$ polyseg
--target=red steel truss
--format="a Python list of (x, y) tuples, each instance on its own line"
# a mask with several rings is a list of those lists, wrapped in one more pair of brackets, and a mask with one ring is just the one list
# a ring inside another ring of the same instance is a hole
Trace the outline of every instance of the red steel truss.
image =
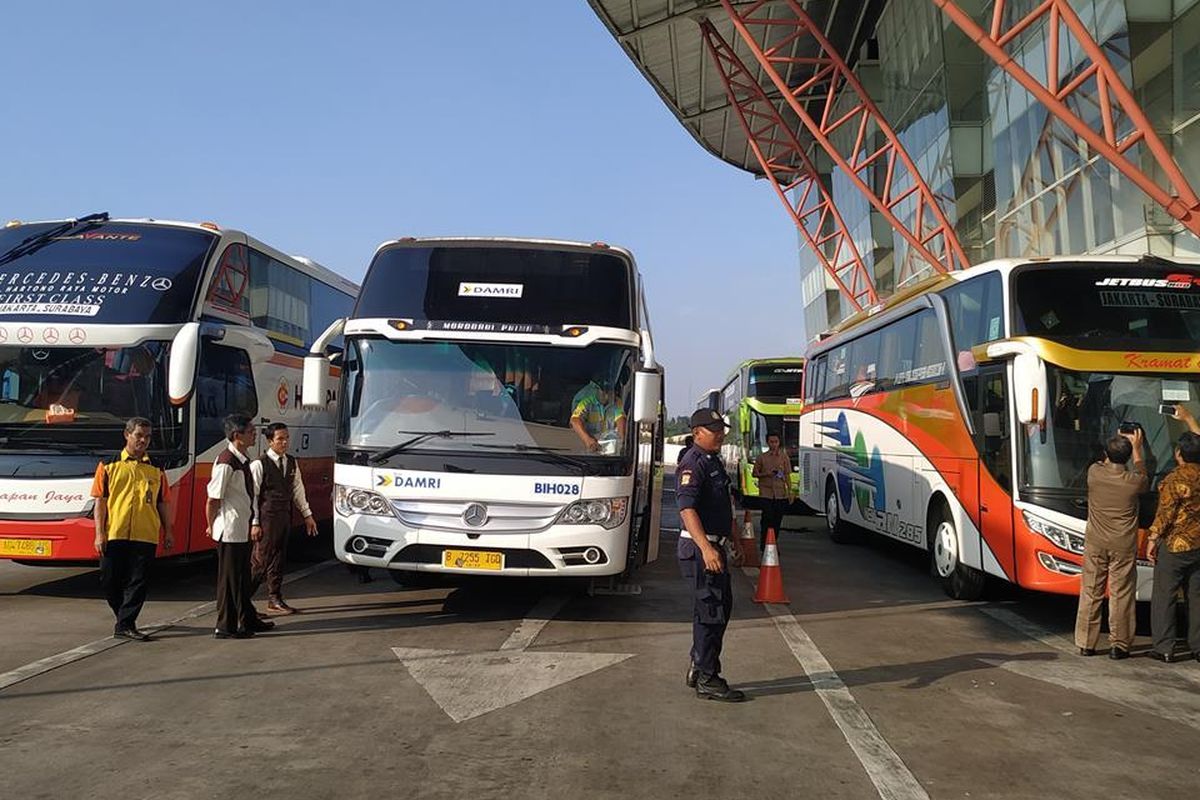
[[(820, 261), (825, 271), (856, 310), (876, 303), (878, 298), (871, 276), (851, 235), (830, 194), (792, 127), (787, 124), (758, 82), (710, 21), (703, 20), (700, 27), (707, 49), (718, 70), (728, 97), (746, 135), (749, 146), (807, 244)], [(799, 198), (794, 204), (789, 193), (796, 191)]]
[[(895, 133), (851, 70), (797, 0), (785, 0), (792, 17), (774, 19), (770, 14), (773, 0), (735, 4), (729, 0), (721, 0), (721, 5), (766, 76), (770, 78), (815, 143), (823, 149), (842, 172), (910, 246), (909, 254), (899, 263), (896, 285), (902, 285), (917, 271), (919, 258), (941, 273), (967, 267), (968, 262), (954, 230), (939, 203)], [(814, 56), (791, 56), (795, 43), (809, 39), (815, 46)], [(818, 119), (809, 113), (804, 99), (816, 95), (824, 100)], [(795, 68), (813, 71), (797, 83), (789, 85), (784, 75)], [(846, 148), (847, 132), (853, 133), (852, 146)]]
[[(992, 59), (1044, 105), (1051, 114), (1069, 128), (1190, 231), (1200, 236), (1200, 200), (1111, 62), (1066, 0), (1044, 0), (1025, 16), (1005, 26), (1006, 0), (994, 0), (990, 31), (986, 31), (952, 0), (931, 0)], [(1006, 48), (1026, 30), (1044, 18), (1049, 27), (1046, 67), (1041, 78), (1035, 77), (1010, 55)], [(1060, 35), (1063, 28), (1091, 61), (1065, 83), (1060, 83)], [(1065, 101), (1095, 79), (1095, 96), (1100, 108), (1100, 131), (1087, 123)], [(1167, 185), (1160, 184), (1126, 154), (1139, 141), (1149, 151)], [(1124, 115), (1131, 124), (1130, 133), (1122, 135), (1117, 132), (1118, 115)]]

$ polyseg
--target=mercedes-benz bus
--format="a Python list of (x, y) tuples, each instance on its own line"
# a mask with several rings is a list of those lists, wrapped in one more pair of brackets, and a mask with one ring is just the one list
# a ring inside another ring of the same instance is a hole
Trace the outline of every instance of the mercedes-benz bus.
[(381, 244), (371, 262), (354, 313), (318, 339), (306, 364), (304, 397), (323, 397), (330, 364), (324, 345), (334, 336), (345, 337), (338, 416), (334, 540), (337, 557), (352, 564), (390, 569), (399, 580), (428, 579), (412, 573), (515, 576), (620, 576), (657, 557), (663, 446), (662, 371), (656, 360), (641, 279), (630, 252), (607, 245), (531, 239), (405, 238)]
[(304, 356), (314, 336), (351, 309), (357, 285), (306, 259), (290, 257), (241, 232), (211, 224), (109, 218), (103, 213), (72, 220), (7, 225), (0, 230), (0, 557), (40, 564), (95, 561), (93, 503), (89, 490), (99, 461), (115, 457), (124, 446), (123, 427), (130, 416), (152, 421), (151, 458), (167, 472), (176, 546), (162, 557), (210, 551), (215, 545), (206, 534), (205, 491), (213, 461), (225, 445), (222, 419), (238, 411), (258, 420), (289, 423), (315, 517), (327, 526), (332, 514), (333, 409), (302, 409), (299, 394)]
[(831, 536), (842, 541), (865, 529), (928, 551), (933, 573), (952, 597), (978, 598), (987, 576), (1045, 592), (1078, 593), (1087, 511), (1087, 469), (1102, 457), (1102, 444), (1123, 425), (1137, 424), (1144, 431), (1152, 490), (1142, 500), (1137, 597), (1148, 599), (1152, 572), (1144, 557), (1145, 528), (1153, 518), (1157, 486), (1174, 465), (1173, 446), (1186, 427), (1172, 414), (1179, 403), (1200, 416), (1200, 262), (1151, 257), (1096, 256), (1001, 260), (935, 278), (855, 317), (808, 351), (801, 427), (801, 497), (825, 513)]
[[(804, 359), (799, 357), (745, 360), (735, 368), (721, 390), (720, 407), (731, 427), (721, 452), (733, 486), (744, 509), (752, 510), (760, 508), (758, 482), (752, 472), (757, 457), (767, 450), (767, 436), (779, 435), (782, 447), (792, 460), (793, 470), (789, 478), (793, 494), (799, 489), (799, 415), (802, 408), (802, 383)], [(789, 513), (799, 513), (807, 509), (797, 500)]]

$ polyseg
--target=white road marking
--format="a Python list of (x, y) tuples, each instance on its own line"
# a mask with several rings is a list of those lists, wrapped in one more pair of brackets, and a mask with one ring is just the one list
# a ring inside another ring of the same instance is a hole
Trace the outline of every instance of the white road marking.
[(536, 638), (566, 603), (566, 597), (550, 596), (540, 601), (518, 625), (496, 652), (467, 653), (445, 650), (394, 647), (393, 652), (416, 681), (456, 724), (514, 704), (555, 687), (631, 658), (633, 654), (607, 653), (526, 652)]
[[(63, 666), (73, 663), (129, 642), (130, 641), (110, 636), (30, 663), (4, 673), (0, 673), (0, 691), (19, 683)], [(194, 607), (171, 619), (142, 627), (143, 632), (152, 634), (168, 629), (183, 622), (213, 613), (216, 607), (215, 601), (210, 601)], [(286, 584), (301, 580), (338, 562), (334, 560), (328, 560), (287, 575), (282, 582)]]
[[(814, 689), (843, 735), (883, 800), (928, 800), (929, 795), (884, 737), (795, 617), (780, 605), (765, 604), (765, 608), (788, 647), (810, 680)], [(756, 579), (759, 569), (746, 567), (743, 572), (753, 583)]]
[(517, 626), (499, 649), (503, 651), (511, 650), (524, 651), (529, 647), (545, 627), (565, 606), (567, 597), (551, 595), (540, 600), (528, 614)]

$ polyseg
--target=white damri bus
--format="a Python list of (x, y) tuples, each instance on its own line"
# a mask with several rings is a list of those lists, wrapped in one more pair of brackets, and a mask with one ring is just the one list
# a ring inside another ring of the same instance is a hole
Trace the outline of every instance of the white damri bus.
[(95, 561), (92, 480), (98, 461), (115, 457), (124, 445), (123, 426), (128, 417), (146, 417), (153, 425), (150, 455), (167, 473), (174, 516), (174, 549), (159, 556), (195, 554), (215, 547), (206, 533), (204, 493), (214, 459), (225, 445), (222, 419), (238, 411), (262, 422), (288, 422), (315, 516), (327, 524), (332, 514), (333, 411), (301, 408), (299, 395), (303, 358), (314, 336), (352, 308), (357, 286), (308, 260), (288, 256), (240, 232), (212, 224), (110, 219), (105, 213), (74, 220), (7, 225), (0, 234), (0, 557), (32, 563)]
[(382, 244), (373, 259), (353, 315), (317, 341), (306, 364), (304, 398), (324, 396), (329, 367), (324, 345), (335, 336), (344, 335), (335, 474), (335, 552), (342, 561), (404, 573), (585, 576), (620, 576), (657, 557), (663, 454), (662, 370), (656, 363), (639, 273), (630, 252), (605, 245), (540, 240), (407, 238)]

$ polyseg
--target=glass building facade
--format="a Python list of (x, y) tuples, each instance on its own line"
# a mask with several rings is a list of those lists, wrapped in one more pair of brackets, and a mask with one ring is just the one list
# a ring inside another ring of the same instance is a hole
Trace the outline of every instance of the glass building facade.
[[(1166, 256), (1200, 256), (1200, 241), (1045, 109), (1022, 86), (1001, 70), (928, 0), (890, 0), (878, 18), (873, 42), (858, 56), (855, 71), (893, 127), (956, 230), (971, 263), (993, 258), (1076, 253), (1153, 253)], [(1119, 72), (1193, 187), (1200, 187), (1200, 0), (1072, 0), (1071, 4)], [(922, 277), (932, 268), (912, 262), (907, 243), (877, 213), (836, 167), (828, 173), (828, 184), (881, 295)], [(811, 339), (852, 312), (803, 241), (800, 250), (806, 335)], [(1008, 50), (1036, 76), (1045, 75), (1048, 29), (1044, 21), (1026, 31)], [(1060, 80), (1065, 84), (1090, 63), (1063, 30), (1059, 58)], [(1094, 76), (1067, 101), (1081, 116), (1099, 126), (1099, 107)], [(1140, 143), (1127, 152), (1152, 177), (1158, 167)], [(991, 17), (991, 2), (960, 0), (959, 5), (980, 20)], [(1036, 0), (1009, 0), (1007, 14), (1025, 16), (1036, 4)], [(1131, 122), (1118, 117), (1118, 133)]]

